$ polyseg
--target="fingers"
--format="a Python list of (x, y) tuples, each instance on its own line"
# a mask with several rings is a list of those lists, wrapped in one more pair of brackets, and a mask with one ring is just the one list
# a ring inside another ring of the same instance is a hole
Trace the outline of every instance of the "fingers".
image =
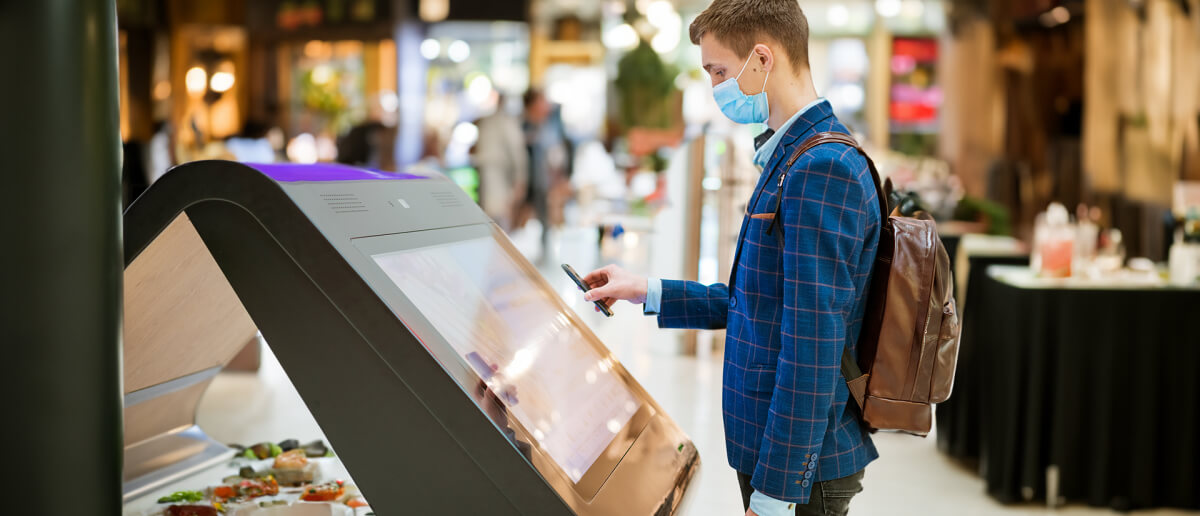
[[(605, 298), (605, 299), (598, 301), (611, 310), (612, 307), (618, 300), (611, 298)], [(602, 310), (597, 306), (593, 306), (594, 311), (599, 312)]]
[(585, 300), (590, 301), (594, 301), (602, 299), (615, 297), (615, 287), (611, 284), (605, 284), (605, 285), (592, 289), (585, 293)]
[(597, 287), (606, 284), (613, 279), (613, 277), (623, 272), (618, 266), (610, 264), (593, 271), (580, 278), (591, 287)]
[(603, 269), (598, 269), (589, 273), (582, 278), (582, 281), (590, 287), (595, 288), (606, 284), (608, 280), (608, 272)]

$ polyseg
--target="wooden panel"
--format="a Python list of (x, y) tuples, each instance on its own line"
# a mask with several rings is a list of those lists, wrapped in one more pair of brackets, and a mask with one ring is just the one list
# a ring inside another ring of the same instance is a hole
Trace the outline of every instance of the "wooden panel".
[(152, 437), (183, 427), (191, 426), (194, 422), (197, 405), (212, 380), (210, 379), (184, 389), (125, 408), (124, 413), (125, 426), (124, 441), (126, 447)]
[(1134, 200), (1162, 205), (1169, 205), (1172, 183), (1187, 172), (1187, 148), (1200, 140), (1195, 134), (1200, 111), (1200, 72), (1194, 64), (1200, 48), (1200, 0), (1187, 0), (1191, 14), (1185, 16), (1179, 1), (1151, 0), (1144, 2), (1143, 17), (1121, 0), (1087, 0), (1085, 70), (1087, 97), (1085, 105), (1084, 170), (1093, 189), (1098, 193), (1121, 194)]
[(124, 392), (128, 393), (209, 368), (226, 364), (257, 332), (254, 324), (186, 216), (182, 214), (124, 271)]
[[(689, 154), (687, 158), (688, 173), (687, 174), (684, 237), (684, 249), (683, 280), (698, 281), (701, 238), (701, 224), (704, 194), (702, 184), (706, 174), (705, 159), (706, 136), (702, 135), (685, 147)], [(682, 353), (691, 357), (697, 355), (697, 330), (687, 330), (682, 337)]]
[(969, 18), (959, 22), (953, 40), (944, 40), (939, 69), (947, 72), (940, 76), (946, 93), (941, 118), (942, 127), (939, 137), (942, 157), (951, 163), (955, 173), (961, 180), (968, 195), (983, 198), (987, 197), (989, 169), (1003, 151), (1005, 129), (1003, 80), (997, 61), (994, 25), (986, 19)]

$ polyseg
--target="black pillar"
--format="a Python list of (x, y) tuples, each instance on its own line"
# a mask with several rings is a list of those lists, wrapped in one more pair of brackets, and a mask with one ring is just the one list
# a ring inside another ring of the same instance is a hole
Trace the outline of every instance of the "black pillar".
[(0, 388), (5, 396), (2, 421), (6, 460), (21, 483), (21, 498), (37, 513), (120, 515), (122, 490), (121, 289), (123, 268), (120, 220), (120, 151), (115, 0), (0, 1), (0, 193), (0, 300), (0, 348), (4, 352)]

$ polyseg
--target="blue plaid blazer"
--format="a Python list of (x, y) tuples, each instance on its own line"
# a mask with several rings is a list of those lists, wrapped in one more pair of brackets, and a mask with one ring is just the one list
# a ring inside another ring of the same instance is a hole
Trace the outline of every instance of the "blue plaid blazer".
[[(856, 474), (878, 455), (860, 420), (839, 367), (844, 345), (855, 350), (865, 309), (866, 294), (877, 247), (881, 220), (873, 180), (866, 161), (855, 150), (842, 144), (826, 144), (812, 149), (788, 168), (787, 159), (810, 135), (826, 131), (850, 132), (834, 116), (829, 102), (821, 102), (802, 115), (788, 129), (760, 177), (742, 225), (729, 286), (664, 280), (658, 322), (663, 328), (726, 329), (723, 407), (728, 460), (733, 468), (752, 477), (753, 488), (774, 499), (807, 504), (812, 483)], [(773, 220), (778, 205), (779, 220)]]

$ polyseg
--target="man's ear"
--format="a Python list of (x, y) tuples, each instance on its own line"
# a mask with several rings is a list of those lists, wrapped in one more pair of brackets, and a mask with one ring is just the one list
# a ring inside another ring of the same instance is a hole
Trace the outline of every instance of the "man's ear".
[(754, 55), (763, 70), (770, 72), (770, 71), (774, 71), (775, 63), (775, 57), (772, 50), (767, 45), (759, 43), (753, 47)]

